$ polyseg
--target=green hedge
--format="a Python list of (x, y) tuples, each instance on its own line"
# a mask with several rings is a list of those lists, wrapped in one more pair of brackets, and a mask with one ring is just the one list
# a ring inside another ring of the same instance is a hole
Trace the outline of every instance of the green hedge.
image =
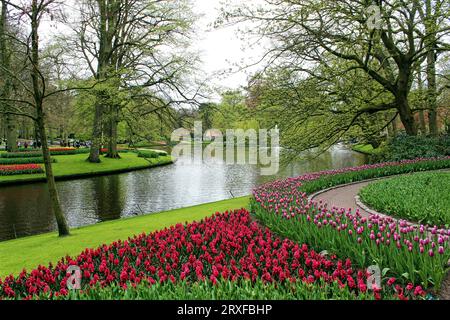
[(401, 134), (389, 141), (381, 154), (371, 156), (371, 161), (397, 161), (405, 159), (414, 159), (420, 157), (426, 158), (448, 156), (450, 155), (450, 135), (443, 135), (438, 137), (420, 136), (409, 136), (405, 134)]
[(166, 154), (167, 153), (153, 151), (149, 150), (141, 150), (139, 151), (138, 152), (138, 157), (143, 158), (158, 158), (161, 156), (165, 156)]
[[(87, 292), (72, 291), (67, 297), (61, 297), (57, 299), (78, 300), (331, 300), (374, 300), (373, 293), (364, 293), (356, 294), (347, 288), (340, 288), (337, 283), (331, 284), (324, 283), (311, 285), (300, 281), (293, 283), (288, 282), (271, 284), (264, 283), (259, 279), (255, 284), (248, 281), (231, 282), (221, 280), (215, 286), (212, 282), (188, 283), (184, 282), (175, 284), (169, 282), (162, 284), (158, 283), (151, 285), (144, 283), (134, 288), (130, 286), (126, 289), (116, 286), (102, 288), (98, 287), (91, 289)], [(44, 300), (50, 297), (43, 295), (39, 299)], [(392, 295), (383, 299), (395, 299)]]
[[(40, 164), (44, 163), (44, 158), (42, 157), (34, 157), (30, 158), (26, 157), (24, 158), (0, 158), (0, 165), (6, 165), (25, 164)], [(57, 162), (56, 159), (52, 158), (52, 162), (55, 163)]]

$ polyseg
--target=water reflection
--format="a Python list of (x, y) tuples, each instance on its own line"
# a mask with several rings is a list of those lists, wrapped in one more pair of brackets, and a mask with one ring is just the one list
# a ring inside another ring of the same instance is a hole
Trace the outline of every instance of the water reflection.
[[(142, 214), (156, 212), (246, 195), (250, 193), (252, 188), (262, 183), (282, 177), (293, 176), (308, 172), (340, 168), (364, 164), (366, 160), (364, 156), (348, 150), (341, 146), (336, 146), (319, 157), (300, 161), (295, 161), (282, 168), (276, 176), (261, 176), (259, 167), (255, 165), (227, 165), (222, 162), (215, 163), (187, 164), (179, 163), (169, 166), (122, 174), (69, 181), (58, 182), (58, 188), (62, 205), (70, 226), (75, 227)], [(39, 183), (19, 186), (0, 187), (0, 240), (8, 239), (47, 232), (56, 229), (45, 184)]]

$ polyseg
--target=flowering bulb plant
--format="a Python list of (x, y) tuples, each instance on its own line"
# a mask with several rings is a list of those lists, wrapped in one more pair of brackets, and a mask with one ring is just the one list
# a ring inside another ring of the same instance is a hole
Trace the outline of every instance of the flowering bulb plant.
[(253, 193), (252, 209), (258, 218), (275, 232), (301, 243), (307, 243), (317, 250), (326, 250), (335, 254), (339, 257), (348, 257), (361, 268), (377, 265), (388, 275), (395, 277), (402, 283), (417, 283), (426, 288), (432, 287), (439, 288), (447, 272), (450, 255), (449, 241), (450, 230), (424, 225), (414, 227), (406, 221), (398, 221), (388, 217), (372, 216), (362, 216), (359, 211), (346, 208), (329, 208), (326, 203), (311, 201), (304, 190), (315, 191), (329, 187), (333, 185), (386, 175), (446, 167), (449, 165), (448, 157), (439, 159), (420, 159), (387, 163), (320, 172), (272, 182), (255, 189)]
[(0, 176), (12, 175), (25, 174), (32, 174), (43, 173), (44, 171), (41, 166), (40, 166), (36, 164), (23, 164), (21, 165), (0, 165)]
[[(269, 229), (262, 227), (254, 221), (247, 210), (242, 209), (234, 212), (219, 213), (202, 221), (184, 225), (179, 224), (168, 229), (148, 234), (142, 234), (126, 240), (103, 245), (95, 249), (87, 249), (76, 258), (66, 257), (55, 265), (41, 266), (29, 273), (24, 270), (18, 277), (9, 276), (0, 281), (0, 297), (4, 299), (28, 299), (41, 295), (51, 298), (69, 295), (68, 282), (74, 280), (68, 271), (71, 266), (80, 267), (81, 291), (99, 287), (104, 288), (118, 285), (124, 289), (144, 284), (183, 283), (192, 284), (208, 281), (213, 285), (227, 280), (236, 284), (241, 281), (260, 282), (271, 284), (300, 281), (306, 284), (325, 283), (347, 290), (356, 294), (368, 292), (367, 282), (368, 274), (364, 269), (357, 270), (350, 259), (340, 260), (334, 255), (328, 256), (318, 253), (305, 244), (298, 244), (288, 239), (277, 238)], [(405, 299), (426, 294), (420, 286), (401, 287), (394, 278), (382, 288), (374, 288), (374, 297), (380, 299), (389, 292), (398, 298)]]

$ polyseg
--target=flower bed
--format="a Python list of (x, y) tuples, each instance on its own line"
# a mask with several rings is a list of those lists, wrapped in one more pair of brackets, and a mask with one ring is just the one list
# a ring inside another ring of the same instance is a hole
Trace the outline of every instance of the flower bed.
[(316, 191), (339, 184), (403, 173), (446, 168), (450, 167), (450, 157), (436, 159), (421, 159), (372, 165), (308, 174), (299, 177), (276, 181), (262, 186), (254, 190), (254, 199), (251, 206), (257, 218), (275, 232), (301, 243), (306, 243), (316, 250), (326, 250), (341, 258), (348, 257), (361, 268), (377, 264), (386, 276), (396, 277), (402, 283), (410, 282), (420, 284), (426, 288), (432, 287), (439, 288), (445, 275), (450, 255), (449, 240), (450, 230), (439, 230), (435, 227), (430, 235), (426, 231), (426, 226), (422, 226), (418, 229), (408, 226), (405, 221), (396, 222), (391, 219), (385, 219), (375, 216), (368, 218), (363, 217), (359, 214), (346, 209), (328, 208), (326, 204), (313, 202), (308, 199), (308, 193)]
[(166, 154), (167, 153), (153, 151), (151, 150), (140, 150), (138, 153), (138, 157), (142, 158), (153, 159), (157, 158), (161, 156), (165, 156)]
[(27, 174), (33, 174), (42, 173), (45, 171), (39, 165), (35, 164), (26, 164), (22, 165), (0, 165), (0, 176), (12, 175)]
[(252, 220), (249, 212), (244, 209), (230, 213), (218, 214), (201, 222), (175, 226), (149, 235), (142, 234), (126, 241), (118, 241), (108, 245), (103, 245), (96, 249), (87, 249), (76, 258), (66, 257), (54, 266), (45, 267), (41, 266), (29, 273), (23, 271), (18, 277), (10, 276), (0, 281), (0, 298), (31, 298), (40, 295), (42, 299), (69, 295), (67, 284), (71, 276), (67, 271), (70, 266), (78, 266), (81, 270), (81, 287), (84, 292), (91, 288), (119, 286), (125, 289), (141, 284), (170, 283), (178, 284), (183, 283), (193, 284), (207, 281), (213, 285), (225, 281), (238, 285), (240, 281), (249, 281), (253, 283), (280, 283), (301, 281), (306, 284), (325, 284), (348, 290), (348, 296), (358, 297), (365, 294), (377, 298), (390, 298), (394, 296), (402, 299), (425, 294), (422, 289), (411, 284), (406, 288), (399, 287), (392, 279), (384, 289), (376, 289), (373, 295), (367, 292), (367, 275), (365, 271), (355, 269), (349, 259), (339, 260), (333, 255), (327, 257), (312, 250), (306, 245), (299, 245), (288, 239), (281, 240)]

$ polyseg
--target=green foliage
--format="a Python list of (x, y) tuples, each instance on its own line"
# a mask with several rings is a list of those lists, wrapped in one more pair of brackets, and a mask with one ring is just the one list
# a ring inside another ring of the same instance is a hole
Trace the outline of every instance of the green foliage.
[(413, 159), (421, 157), (426, 158), (445, 156), (450, 155), (450, 135), (445, 135), (435, 138), (436, 137), (418, 136), (409, 136), (402, 133), (392, 140), (387, 144), (386, 149), (379, 160), (386, 161), (397, 161), (405, 159)]
[(398, 177), (383, 181), (375, 182), (362, 189), (360, 192), (361, 200), (370, 207), (380, 212), (395, 216), (399, 218), (430, 225), (445, 226), (450, 226), (450, 173), (420, 173), (411, 175)]
[[(91, 289), (86, 292), (73, 291), (66, 297), (62, 297), (59, 299), (78, 300), (192, 300), (330, 300), (374, 300), (373, 294), (369, 293), (362, 293), (356, 294), (345, 288), (340, 288), (338, 283), (328, 284), (324, 283), (308, 284), (300, 281), (293, 283), (288, 282), (280, 283), (265, 283), (259, 280), (255, 283), (248, 281), (240, 281), (236, 282), (221, 280), (215, 285), (210, 282), (189, 283), (183, 282), (174, 284), (171, 282), (161, 284), (157, 283), (152, 285), (144, 283), (134, 288), (130, 286), (126, 289), (116, 286), (102, 288), (98, 287)], [(392, 295), (384, 299), (395, 299)], [(41, 296), (40, 299), (49, 299), (45, 296)]]
[[(24, 164), (40, 164), (44, 163), (44, 158), (42, 157), (26, 157), (24, 158), (0, 158), (0, 165), (5, 165)], [(57, 162), (56, 159), (52, 158), (52, 162), (55, 163)]]

